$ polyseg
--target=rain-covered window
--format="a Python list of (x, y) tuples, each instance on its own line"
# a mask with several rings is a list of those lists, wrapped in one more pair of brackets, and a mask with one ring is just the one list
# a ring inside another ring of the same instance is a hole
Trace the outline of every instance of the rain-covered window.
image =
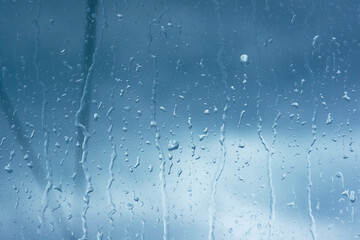
[(360, 184), (359, 141), (360, 31), (360, 3), (354, 0), (289, 0), (208, 0), (80, 0), (2, 0), (0, 4), (0, 239), (145, 239), (149, 240), (288, 239), (355, 239), (360, 237), (360, 213), (359, 204)]

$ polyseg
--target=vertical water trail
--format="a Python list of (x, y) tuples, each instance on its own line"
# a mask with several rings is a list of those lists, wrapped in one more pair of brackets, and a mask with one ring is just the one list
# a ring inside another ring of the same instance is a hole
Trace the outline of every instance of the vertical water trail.
[(190, 129), (190, 140), (192, 152), (192, 157), (196, 156), (195, 155), (196, 146), (194, 142), (193, 132), (192, 128), (192, 124), (191, 119), (192, 121), (191, 115), (190, 106), (187, 106), (188, 118), (188, 122), (187, 120), (189, 131)]
[(85, 206), (82, 213), (82, 218), (81, 216), (82, 221), (83, 235), (81, 239), (87, 239), (88, 234), (87, 223), (86, 214), (89, 207), (90, 195), (89, 195), (93, 190), (92, 186), (90, 173), (89, 173), (86, 160), (88, 151), (87, 144), (90, 136), (87, 130), (83, 124), (78, 122), (78, 114), (82, 109), (81, 107), (84, 105), (80, 104), (80, 108), (79, 109), (76, 113), (76, 118), (75, 125), (81, 128), (84, 136), (84, 139), (82, 145), (82, 157), (80, 163), (82, 166), (83, 170), (87, 183), (86, 192), (85, 190), (84, 200)]
[[(272, 149), (274, 149), (274, 147), (277, 135), (277, 131), (276, 129), (278, 125), (278, 120), (280, 119), (281, 115), (280, 111), (278, 111), (278, 113), (274, 120), (272, 127), (273, 133), (273, 140), (271, 146)], [(275, 151), (271, 152), (274, 153), (274, 152)]]
[[(87, 94), (85, 96), (83, 109), (78, 118), (84, 127), (88, 128), (89, 124), (90, 116), (90, 109), (92, 86), (92, 80), (91, 76), (87, 79), (88, 74), (89, 76), (90, 67), (94, 61), (94, 56), (96, 49), (100, 44), (102, 40), (102, 36), (104, 31), (107, 26), (107, 19), (105, 13), (105, 8), (103, 3), (101, 0), (102, 6), (102, 16), (104, 20), (104, 23), (100, 31), (100, 40), (96, 46), (96, 41), (98, 17), (97, 13), (98, 9), (98, 4), (99, 0), (87, 0), (86, 19), (85, 31), (84, 35), (85, 41), (84, 39), (82, 75), (83, 82), (82, 80), (79, 87), (81, 90), (81, 98), (86, 85), (87, 88), (86, 90)], [(76, 186), (80, 191), (75, 191), (80, 193), (84, 188), (85, 177), (83, 171), (81, 164), (82, 152), (81, 144), (84, 140), (83, 132), (80, 127), (76, 126), (76, 138), (75, 161), (76, 176), (75, 181)], [(76, 199), (81, 196), (75, 195)], [(86, 84), (86, 78), (89, 83)], [(77, 204), (77, 201), (74, 202)]]
[(314, 217), (312, 213), (311, 194), (311, 189), (312, 185), (311, 174), (312, 174), (311, 169), (311, 162), (310, 155), (312, 151), (312, 149), (317, 139), (316, 131), (317, 125), (316, 127), (317, 109), (317, 103), (314, 108), (314, 110), (312, 120), (312, 141), (308, 149), (307, 154), (307, 166), (308, 172), (307, 177), (308, 181), (307, 192), (307, 196), (308, 210), (310, 222), (309, 226), (309, 230), (311, 234), (313, 240), (317, 240), (316, 225)]
[(163, 240), (167, 240), (168, 238), (169, 219), (168, 198), (166, 188), (166, 168), (165, 170), (166, 161), (160, 141), (161, 136), (159, 128), (156, 121), (156, 108), (157, 104), (156, 97), (156, 89), (158, 84), (159, 78), (159, 73), (157, 65), (157, 57), (151, 53), (151, 44), (153, 39), (152, 34), (152, 25), (160, 23), (163, 16), (169, 11), (169, 7), (165, 7), (167, 8), (160, 14), (158, 18), (152, 19), (149, 24), (149, 34), (148, 32), (149, 40), (147, 44), (148, 46), (148, 52), (150, 56), (153, 60), (153, 70), (154, 74), (152, 86), (151, 103), (151, 109), (152, 119), (149, 127), (153, 127), (155, 130), (155, 144), (158, 151), (160, 163), (159, 173), (159, 177), (161, 185), (161, 192), (162, 210), (163, 232)]
[(41, 0), (39, 0), (38, 4), (38, 8), (37, 15), (35, 19), (36, 35), (36, 42), (34, 56), (35, 67), (36, 81), (40, 86), (42, 93), (42, 98), (41, 121), (41, 125), (44, 133), (44, 137), (43, 152), (45, 160), (46, 166), (46, 178), (47, 182), (44, 189), (42, 196), (42, 200), (41, 200), (43, 208), (41, 212), (40, 220), (40, 224), (42, 227), (43, 232), (45, 228), (45, 213), (49, 205), (49, 193), (53, 185), (52, 175), (52, 171), (51, 162), (48, 156), (49, 140), (50, 131), (48, 129), (46, 115), (46, 107), (48, 103), (47, 98), (47, 94), (48, 90), (45, 84), (41, 81), (40, 76), (39, 53), (38, 55), (40, 43), (40, 32), (39, 19), (41, 16), (41, 10), (42, 4)]
[(129, 230), (134, 220), (134, 215), (132, 207), (130, 210), (129, 208), (130, 215), (130, 219), (128, 223), (126, 228), (125, 229), (125, 235), (124, 240), (127, 240), (132, 239), (129, 235), (130, 230), (129, 232)]
[(144, 234), (145, 236), (144, 231), (145, 225), (145, 221), (143, 218), (142, 223), (141, 234), (140, 239), (143, 240), (144, 240)]
[(246, 112), (245, 110), (242, 110), (240, 114), (238, 125), (237, 127), (239, 128), (241, 124), (243, 118)]
[[(90, 194), (93, 190), (90, 173), (89, 174), (87, 163), (88, 145), (88, 141), (90, 137), (87, 127), (87, 121), (83, 118), (84, 114), (84, 111), (89, 111), (88, 106), (89, 108), (90, 96), (90, 89), (91, 80), (93, 73), (97, 55), (98, 53), (98, 49), (102, 41), (102, 36), (105, 29), (107, 25), (105, 14), (104, 4), (102, 0), (104, 23), (100, 31), (100, 35), (99, 40), (95, 48), (90, 57), (90, 65), (88, 69), (83, 90), (82, 91), (82, 96), (80, 100), (80, 104), (78, 109), (75, 114), (75, 125), (81, 132), (84, 137), (81, 146), (82, 153), (80, 163), (82, 167), (85, 177), (87, 185), (83, 199), (85, 205), (83, 211), (81, 215), (83, 235), (81, 239), (87, 239), (88, 237), (87, 219), (86, 215), (89, 207), (90, 198)], [(88, 3), (95, 4), (90, 12), (96, 12), (97, 1), (95, 0), (94, 1), (88, 0)], [(93, 18), (93, 16), (90, 17)]]
[(268, 159), (267, 166), (268, 182), (268, 186), (270, 190), (269, 195), (270, 193), (270, 207), (269, 226), (268, 239), (270, 240), (272, 235), (272, 228), (275, 220), (275, 216), (276, 212), (275, 209), (276, 205), (276, 201), (275, 188), (273, 184), (272, 169), (272, 161), (274, 152), (274, 148), (277, 135), (277, 131), (276, 129), (278, 125), (278, 121), (281, 116), (282, 115), (279, 111), (276, 117), (275, 116), (274, 122), (272, 126), (273, 134), (273, 140), (271, 144), (271, 148), (270, 153)]
[(49, 138), (49, 133), (48, 129), (46, 129), (44, 135), (45, 140), (44, 143), (44, 156), (46, 164), (46, 169), (47, 177), (46, 175), (47, 183), (43, 192), (42, 199), (42, 203), (43, 207), (42, 214), (41, 219), (42, 217), (42, 224), (44, 224), (45, 218), (45, 213), (47, 209), (49, 206), (49, 193), (52, 188), (53, 184), (52, 173), (52, 168), (51, 161), (48, 156)]
[[(311, 193), (312, 181), (312, 177), (311, 160), (310, 156), (314, 145), (317, 139), (316, 127), (317, 114), (318, 104), (318, 100), (314, 90), (316, 86), (316, 80), (318, 77), (315, 78), (315, 73), (312, 69), (309, 64), (309, 58), (308, 53), (306, 50), (304, 53), (304, 60), (305, 66), (312, 80), (311, 85), (311, 95), (313, 98), (314, 103), (315, 101), (314, 108), (312, 118), (312, 140), (309, 147), (307, 151), (307, 178), (308, 182), (307, 187), (307, 200), (309, 220), (309, 231), (311, 234), (312, 240), (317, 240), (316, 225), (315, 219), (312, 213)], [(314, 15), (314, 2), (313, 7), (309, 15)], [(307, 16), (305, 19), (307, 25)]]
[[(187, 124), (190, 131), (190, 145), (192, 152), (191, 151), (191, 156), (192, 158), (195, 157), (196, 146), (194, 140), (194, 136), (192, 128), (192, 119), (191, 115), (190, 106), (187, 106), (186, 108), (188, 113), (188, 117)], [(190, 186), (192, 185), (192, 181), (191, 179), (189, 184)], [(192, 218), (193, 216), (193, 214), (191, 210), (190, 211)], [(191, 200), (191, 195), (190, 198)], [(179, 172), (178, 173), (179, 175)], [(191, 172), (190, 173), (191, 175)], [(191, 207), (191, 204), (190, 205)]]
[(221, 148), (221, 158), (216, 172), (212, 180), (211, 185), (211, 190), (209, 210), (209, 227), (208, 240), (215, 240), (215, 233), (214, 235), (215, 226), (216, 206), (215, 199), (217, 191), (217, 185), (220, 178), (222, 174), (226, 161), (226, 150), (225, 141), (227, 110), (228, 112), (230, 99), (227, 93), (227, 75), (225, 67), (223, 62), (222, 57), (224, 53), (225, 43), (225, 39), (223, 31), (222, 26), (219, 10), (220, 6), (217, 0), (214, 0), (214, 9), (217, 16), (218, 22), (218, 36), (220, 44), (220, 48), (217, 54), (217, 62), (220, 69), (222, 78), (221, 79), (224, 88), (223, 92), (226, 102), (223, 111), (222, 120), (222, 124), (220, 130), (220, 138), (219, 140)]
[(209, 210), (209, 230), (208, 239), (210, 240), (214, 240), (215, 238), (214, 229), (215, 231), (215, 226), (216, 206), (215, 199), (217, 191), (217, 185), (219, 180), (221, 176), (225, 165), (226, 159), (225, 137), (226, 115), (228, 109), (227, 105), (226, 105), (223, 111), (223, 115), (222, 119), (223, 123), (220, 129), (220, 139), (219, 139), (221, 147), (221, 159), (216, 172), (212, 180), (211, 187), (210, 203)]
[[(82, 69), (82, 79), (88, 77), (89, 69), (92, 64), (96, 46), (97, 14), (98, 4), (98, 0), (87, 0), (86, 11), (86, 22), (84, 36), (83, 58)], [(84, 136), (81, 128), (76, 126), (76, 138), (75, 161), (75, 169), (76, 173), (75, 184), (78, 190), (75, 192), (81, 194), (84, 188), (85, 176), (84, 176), (82, 167), (80, 163), (81, 161), (82, 153), (81, 144), (84, 140)], [(87, 128), (89, 124), (92, 80), (93, 79), (89, 78), (86, 84), (86, 79), (80, 82), (79, 88), (82, 91), (80, 97), (81, 98), (85, 89), (88, 92), (85, 96), (83, 110), (79, 113), (78, 120)], [(80, 198), (80, 195), (76, 195), (75, 198)], [(75, 199), (75, 204), (79, 203)], [(74, 208), (77, 208), (76, 204)]]
[(152, 56), (154, 64), (154, 74), (152, 90), (151, 103), (152, 103), (151, 108), (152, 116), (151, 125), (155, 130), (155, 141), (156, 147), (158, 151), (160, 163), (160, 171), (159, 176), (161, 184), (161, 195), (163, 214), (162, 212), (163, 230), (163, 240), (168, 240), (168, 224), (169, 219), (168, 214), (168, 199), (166, 190), (165, 167), (166, 161), (160, 141), (161, 134), (158, 126), (156, 120), (156, 105), (157, 107), (156, 98), (156, 88), (158, 84), (159, 76), (157, 64), (157, 57), (153, 55)]
[(165, 10), (160, 14), (158, 18), (155, 18), (150, 21), (149, 26), (148, 39), (149, 37), (148, 43), (147, 41), (148, 51), (149, 55), (152, 56), (151, 51), (151, 45), (153, 40), (152, 31), (152, 25), (156, 24), (160, 24), (162, 18), (165, 14), (169, 12), (169, 7), (167, 6)]
[(280, 118), (281, 114), (278, 112), (277, 116), (275, 117), (274, 122), (272, 126), (273, 134), (273, 138), (272, 143), (270, 149), (264, 138), (262, 135), (262, 118), (260, 112), (260, 104), (261, 100), (260, 95), (261, 84), (259, 84), (259, 87), (257, 99), (257, 113), (259, 121), (258, 122), (257, 128), (258, 136), (262, 144), (267, 152), (267, 173), (269, 192), (270, 197), (269, 206), (270, 211), (269, 216), (269, 220), (268, 224), (269, 226), (268, 235), (268, 239), (270, 240), (272, 236), (272, 229), (275, 218), (275, 208), (276, 202), (275, 189), (273, 185), (272, 170), (272, 160), (273, 150), (276, 139), (277, 134), (276, 130), (278, 119)]
[(107, 217), (108, 215), (109, 227), (108, 234), (107, 238), (110, 240), (112, 239), (112, 232), (115, 226), (114, 225), (114, 221), (112, 216), (116, 213), (116, 210), (115, 205), (112, 198), (111, 188), (112, 184), (115, 179), (114, 178), (113, 166), (117, 156), (116, 145), (114, 141), (114, 138), (112, 134), (113, 125), (112, 118), (110, 115), (114, 108), (113, 98), (115, 89), (113, 89), (111, 93), (109, 103), (110, 101), (111, 106), (108, 111), (106, 115), (108, 119), (109, 123), (108, 134), (109, 141), (112, 148), (112, 152), (110, 156), (110, 161), (108, 169), (109, 175), (108, 183), (106, 187), (107, 196), (108, 200), (108, 204), (110, 208)]

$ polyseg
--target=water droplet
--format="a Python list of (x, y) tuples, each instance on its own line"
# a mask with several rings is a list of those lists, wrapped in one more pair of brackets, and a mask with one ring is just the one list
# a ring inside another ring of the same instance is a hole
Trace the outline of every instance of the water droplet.
[(313, 48), (315, 46), (319, 38), (319, 35), (315, 35), (317, 36), (314, 36), (312, 44)]
[(168, 150), (171, 151), (178, 149), (179, 145), (179, 142), (176, 140), (170, 140), (168, 144)]
[(350, 191), (349, 195), (349, 199), (351, 202), (355, 202), (356, 198), (355, 193), (355, 191)]
[(348, 96), (348, 92), (346, 91), (344, 91), (344, 94), (342, 98), (346, 100), (346, 101), (350, 101), (350, 97)]
[(100, 117), (101, 116), (97, 113), (94, 113), (93, 117), (96, 122)]
[(332, 115), (333, 114), (329, 113), (328, 114), (326, 122), (326, 125), (328, 125), (332, 123), (333, 119)]
[(294, 108), (298, 108), (299, 104), (297, 102), (293, 102), (292, 104), (291, 102), (291, 106), (296, 107)]
[(10, 163), (9, 164), (4, 167), (4, 168), (8, 173), (12, 173), (13, 171), (13, 169)]
[(249, 62), (249, 58), (248, 55), (244, 54), (243, 53), (240, 57), (240, 61), (243, 65), (247, 65), (251, 62)]
[(129, 204), (128, 202), (126, 206), (128, 210), (132, 210), (134, 207), (134, 205), (130, 203)]

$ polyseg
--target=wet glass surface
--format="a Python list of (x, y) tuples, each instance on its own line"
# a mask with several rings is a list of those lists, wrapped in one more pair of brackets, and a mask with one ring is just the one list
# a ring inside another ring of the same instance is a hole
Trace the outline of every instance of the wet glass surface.
[(237, 0), (211, 1), (116, 1), (108, 0), (68, 1), (4, 1), (0, 5), (0, 239), (292, 239), (357, 239), (360, 235), (359, 192), (359, 66), (359, 3), (353, 0), (305, 1), (241, 1)]

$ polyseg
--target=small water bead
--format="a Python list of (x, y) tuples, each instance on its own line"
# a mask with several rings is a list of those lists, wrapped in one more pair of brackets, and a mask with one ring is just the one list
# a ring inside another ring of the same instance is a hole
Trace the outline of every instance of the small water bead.
[(243, 65), (247, 65), (251, 62), (249, 62), (249, 58), (248, 55), (244, 54), (243, 53), (240, 57), (240, 61)]

